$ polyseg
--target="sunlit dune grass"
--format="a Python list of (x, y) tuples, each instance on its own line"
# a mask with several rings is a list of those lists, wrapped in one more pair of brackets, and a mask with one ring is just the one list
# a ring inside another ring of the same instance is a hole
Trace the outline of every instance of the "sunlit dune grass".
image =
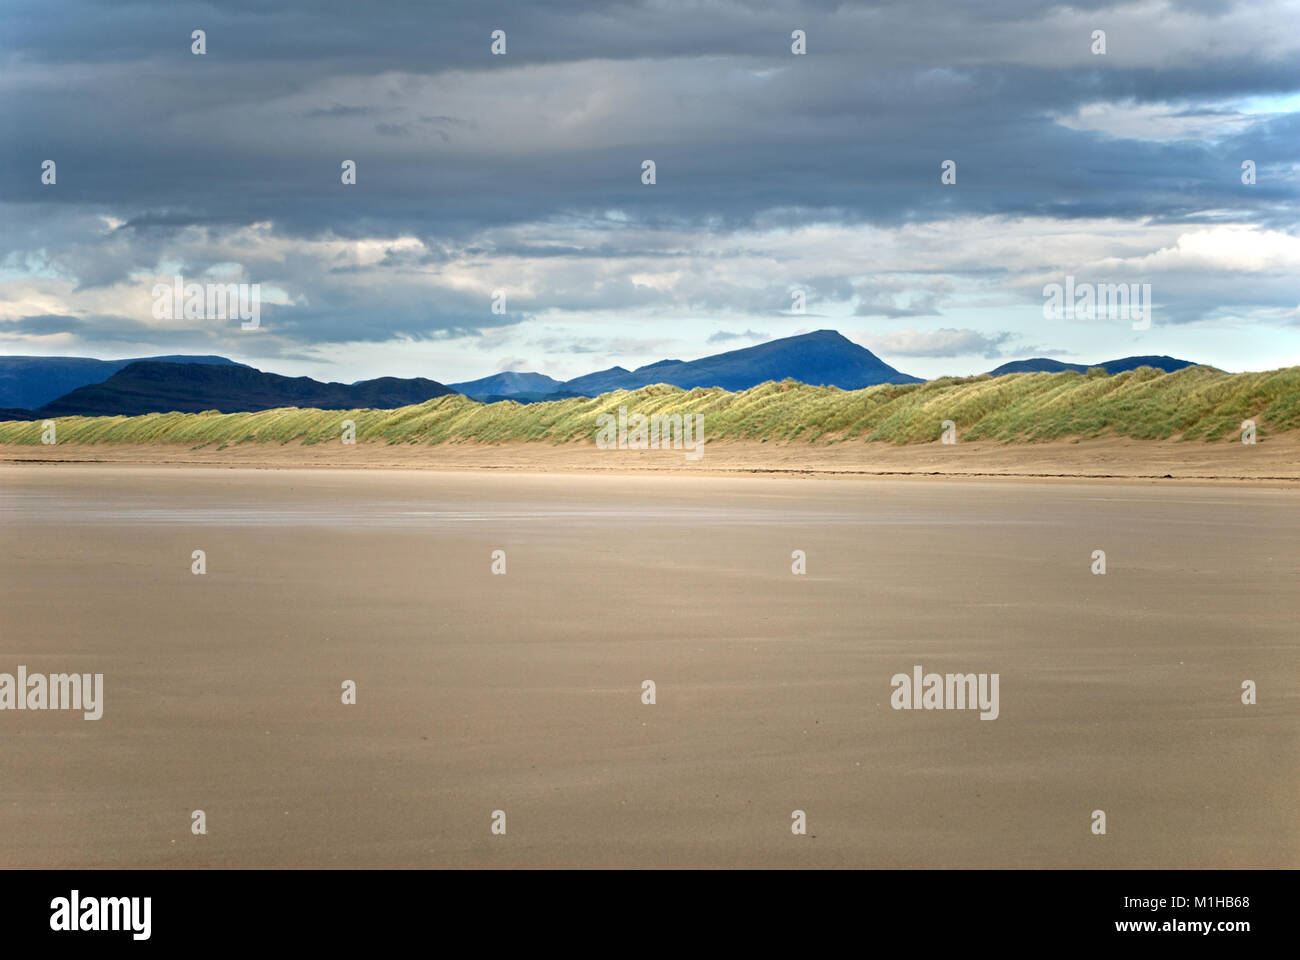
[[(1259, 373), (1228, 374), (1210, 367), (1191, 367), (1168, 374), (1146, 367), (1120, 374), (1034, 373), (997, 377), (945, 378), (919, 384), (878, 386), (854, 391), (804, 385), (788, 379), (733, 393), (718, 388), (685, 390), (665, 385), (530, 405), (507, 401), (483, 405), (456, 394), (393, 410), (326, 411), (288, 407), (253, 413), (154, 414), (132, 417), (62, 417), (57, 420), (58, 442), (211, 445), (338, 441), (344, 420), (354, 420), (357, 442), (417, 443), (543, 441), (562, 443), (594, 439), (596, 416), (625, 406), (630, 414), (703, 414), (707, 440), (922, 443), (937, 440), (944, 420), (953, 420), (963, 440), (1039, 441), (1112, 435), (1141, 439), (1221, 440), (1238, 437), (1243, 420), (1255, 420), (1261, 436), (1300, 428), (1300, 366)], [(41, 421), (0, 422), (0, 444), (40, 444)]]

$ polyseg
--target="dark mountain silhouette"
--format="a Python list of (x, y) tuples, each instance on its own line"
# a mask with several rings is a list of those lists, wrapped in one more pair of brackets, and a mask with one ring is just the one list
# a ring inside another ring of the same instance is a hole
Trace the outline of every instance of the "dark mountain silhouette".
[(632, 373), (619, 365), (604, 370), (577, 377), (562, 384), (562, 389), (582, 396), (597, 396), (602, 393), (625, 388), (626, 380)]
[[(0, 357), (0, 419), (30, 419), (74, 415), (135, 415), (154, 412), (251, 411), (290, 406), (325, 409), (389, 409), (459, 392), (486, 403), (505, 400), (530, 403), (665, 383), (684, 388), (718, 387), (737, 392), (768, 381), (792, 379), (809, 384), (855, 389), (878, 384), (923, 382), (884, 363), (870, 351), (831, 330), (821, 330), (689, 361), (666, 359), (629, 371), (620, 365), (562, 382), (542, 374), (509, 371), (449, 386), (425, 378), (403, 379), (388, 377), (345, 384), (266, 373), (221, 357), (176, 355), (140, 360), (105, 361), (86, 358), (34, 357)], [(989, 372), (994, 376), (1025, 372), (1085, 371), (1096, 365), (1113, 374), (1148, 365), (1169, 373), (1194, 364), (1166, 356), (1140, 356), (1093, 364), (1068, 363), (1044, 357), (1009, 362)], [(76, 385), (53, 398), (47, 395), (68, 382)]]
[(791, 378), (811, 385), (832, 385), (851, 390), (882, 383), (916, 383), (922, 380), (897, 371), (869, 351), (832, 330), (821, 330), (689, 361), (667, 358), (630, 371), (618, 365), (561, 383), (539, 374), (500, 374), (480, 380), (451, 385), (457, 390), (485, 402), (508, 398), (524, 403), (578, 396), (593, 397), (611, 391), (664, 383), (688, 389), (696, 387), (719, 387), (736, 392), (767, 382)]
[(540, 373), (505, 371), (500, 373), (477, 380), (447, 385), (452, 389), (475, 399), (491, 396), (507, 397), (522, 394), (534, 394), (543, 395), (564, 389), (562, 382)]
[(1034, 358), (1006, 363), (989, 372), (992, 377), (1015, 373), (1036, 372), (1055, 372), (1072, 371), (1082, 373), (1093, 367), (1102, 367), (1111, 375), (1135, 369), (1142, 366), (1149, 366), (1169, 373), (1195, 364), (1191, 362), (1166, 356), (1135, 356), (1094, 364), (1069, 363), (1047, 358)]
[(619, 365), (562, 382), (538, 374), (504, 373), (474, 381), (452, 384), (453, 388), (485, 403), (508, 399), (523, 403), (561, 399), (574, 396), (593, 397), (611, 391), (664, 383), (688, 389), (696, 387), (719, 387), (736, 392), (766, 382), (790, 378), (813, 385), (835, 385), (849, 390), (884, 383), (913, 383), (923, 381), (893, 369), (867, 350), (832, 330), (821, 330), (689, 361), (667, 358), (630, 371)]
[(0, 407), (32, 409), (54, 400), (79, 387), (102, 382), (129, 364), (142, 361), (244, 366), (220, 356), (195, 356), (172, 355), (156, 357), (115, 360), (69, 357), (0, 356)]
[(919, 383), (921, 379), (900, 372), (882, 361), (870, 351), (832, 330), (821, 330), (685, 362), (678, 360), (664, 360), (629, 371), (616, 367), (574, 379), (562, 384), (565, 391), (591, 396), (617, 389), (634, 389), (657, 383), (665, 383), (688, 389), (696, 387), (719, 387), (732, 391), (744, 390), (765, 382), (791, 378), (810, 385), (832, 385), (847, 389), (857, 389), (883, 383)]
[(387, 377), (352, 384), (324, 383), (305, 377), (292, 378), (264, 372), (242, 365), (217, 365), (143, 361), (130, 364), (101, 383), (80, 387), (32, 412), (35, 417), (69, 416), (134, 415), (158, 412), (199, 412), (213, 409), (222, 412), (248, 412), (281, 407), (329, 409), (373, 408), (388, 409), (417, 403), (456, 392), (441, 384), (424, 378), (406, 379)]

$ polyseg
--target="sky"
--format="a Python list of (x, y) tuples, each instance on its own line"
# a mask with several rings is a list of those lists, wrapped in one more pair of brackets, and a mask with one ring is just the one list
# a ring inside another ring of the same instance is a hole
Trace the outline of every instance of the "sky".
[[(860, 3), (633, 0), (210, 2), (0, 0), (0, 353), (114, 358), (178, 353), (219, 354), (274, 372), (348, 382), (375, 376), (423, 376), (451, 384), (505, 370), (537, 370), (561, 380), (603, 368), (698, 357), (816, 329), (836, 329), (902, 371), (924, 377), (982, 373), (1007, 360), (1044, 355), (1085, 364), (1135, 354), (1166, 354), (1235, 371), (1300, 365), (1300, 0), (1199, 0), (1059, 5), (1013, 0)], [(233, 318), (156, 317), (154, 286), (185, 282), (259, 284), (261, 313), (255, 330)], [(1045, 285), (1073, 283), (1151, 285), (1150, 325), (1104, 316), (1044, 316)], [(355, 162), (355, 183), (343, 183), (343, 162)]]

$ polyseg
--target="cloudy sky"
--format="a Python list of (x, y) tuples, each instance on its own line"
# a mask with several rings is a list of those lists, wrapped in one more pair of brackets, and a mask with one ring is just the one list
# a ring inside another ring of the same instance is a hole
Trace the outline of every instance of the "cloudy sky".
[[(120, 357), (179, 352), (224, 354), (271, 371), (347, 381), (376, 375), (426, 376), (449, 383), (514, 368), (566, 378), (605, 367), (696, 357), (814, 329), (835, 328), (904, 371), (922, 376), (980, 373), (1006, 360), (1043, 354), (1083, 363), (1133, 354), (1168, 354), (1237, 371), (1300, 364), (1300, 0), (1193, 0), (1054, 6), (1035, 0), (858, 3), (619, 0), (216, 2), (0, 0), (0, 353)], [(255, 331), (234, 320), (154, 319), (152, 288), (180, 274), (187, 280), (260, 283), (263, 316)], [(1124, 319), (1044, 319), (1043, 286), (1075, 282), (1151, 284), (1154, 312), (1149, 330)], [(356, 185), (341, 183), (342, 161), (356, 161)], [(492, 31), (505, 31), (506, 54), (492, 54)], [(792, 31), (805, 31), (806, 55), (792, 53)], [(192, 53), (194, 29), (206, 31), (206, 54)], [(56, 161), (56, 183), (42, 184), (43, 161)], [(956, 184), (941, 183), (943, 161), (955, 162)], [(655, 184), (642, 183), (643, 161), (655, 161)], [(1243, 161), (1255, 163), (1256, 183), (1243, 184)], [(1093, 53), (1095, 30), (1105, 31), (1106, 54)], [(804, 291), (805, 313), (793, 311), (792, 292)]]

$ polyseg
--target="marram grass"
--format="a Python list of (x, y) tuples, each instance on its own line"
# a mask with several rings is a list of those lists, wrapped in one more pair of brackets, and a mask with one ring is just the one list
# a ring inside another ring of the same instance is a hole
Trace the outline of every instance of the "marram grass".
[[(184, 444), (193, 447), (249, 443), (338, 442), (344, 420), (354, 420), (357, 442), (416, 443), (543, 441), (558, 443), (594, 440), (597, 415), (627, 407), (629, 414), (702, 414), (705, 440), (920, 443), (938, 440), (944, 420), (953, 420), (962, 440), (1031, 441), (1108, 436), (1209, 441), (1238, 439), (1243, 420), (1255, 420), (1260, 436), (1300, 428), (1300, 366), (1259, 373), (1228, 374), (1210, 367), (1190, 367), (1169, 375), (1148, 367), (1119, 374), (1038, 373), (942, 379), (911, 385), (883, 385), (854, 391), (804, 385), (791, 380), (767, 383), (735, 394), (718, 388), (685, 390), (665, 385), (609, 393), (594, 399), (579, 398), (525, 405), (507, 401), (484, 405), (455, 394), (392, 410), (325, 411), (284, 407), (255, 413), (154, 414), (131, 417), (57, 417), (57, 441), (76, 443)], [(42, 421), (0, 422), (0, 444), (40, 444)]]

